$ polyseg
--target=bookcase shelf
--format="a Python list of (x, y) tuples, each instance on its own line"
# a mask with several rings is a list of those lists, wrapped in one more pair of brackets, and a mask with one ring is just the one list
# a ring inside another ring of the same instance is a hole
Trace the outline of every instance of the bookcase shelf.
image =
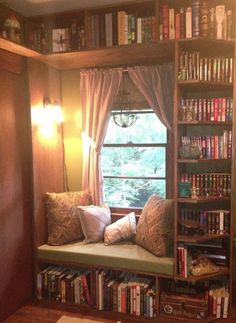
[(40, 56), (41, 56), (41, 54), (24, 46), (21, 45), (0, 37), (0, 48), (5, 50), (19, 55), (22, 56), (30, 58), (36, 58)]
[(206, 242), (204, 241), (213, 240), (229, 238), (229, 234), (215, 235), (217, 234), (205, 234), (201, 236), (192, 236), (182, 235), (178, 235), (178, 241), (186, 242), (197, 243)]
[(222, 159), (218, 158), (219, 159), (207, 159), (203, 158), (201, 159), (178, 159), (178, 161), (177, 162), (181, 164), (189, 163), (190, 164), (206, 163), (219, 162), (231, 162), (231, 159), (225, 159), (227, 158)]
[(229, 275), (229, 268), (225, 267), (221, 268), (220, 269), (217, 273), (215, 273), (202, 275), (198, 276), (194, 276), (190, 275), (188, 278), (184, 278), (177, 275), (176, 276), (175, 278), (178, 280), (183, 281), (194, 283), (201, 281), (207, 280), (218, 277), (226, 275)]
[(173, 60), (174, 54), (174, 42), (170, 41), (165, 42), (123, 45), (110, 47), (99, 48), (95, 49), (83, 50), (77, 52), (57, 53), (42, 55), (37, 59), (39, 60), (61, 70), (74, 69), (78, 68), (104, 66), (124, 66), (136, 64), (144, 64), (148, 62), (150, 63), (168, 61)]
[(232, 121), (199, 121), (195, 120), (189, 121), (184, 121), (180, 120), (176, 123), (178, 123), (178, 125), (183, 126), (191, 125), (192, 126), (211, 126), (209, 125), (216, 126), (232, 126)]
[(195, 198), (187, 197), (179, 197), (177, 198), (177, 202), (181, 203), (198, 204), (209, 203), (213, 202), (217, 202), (230, 201), (230, 197), (214, 196), (204, 197), (206, 196), (203, 196)]
[(184, 81), (178, 80), (178, 85), (183, 88), (187, 90), (191, 90), (189, 89), (196, 90), (201, 90), (199, 89), (206, 90), (223, 90), (232, 89), (233, 87), (233, 83), (231, 82), (220, 82), (210, 81), (192, 80), (188, 80)]

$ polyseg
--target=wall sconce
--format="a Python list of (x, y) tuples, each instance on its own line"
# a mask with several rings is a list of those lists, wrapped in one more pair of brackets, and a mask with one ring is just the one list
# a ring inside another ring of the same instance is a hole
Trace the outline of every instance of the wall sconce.
[(51, 103), (51, 99), (47, 96), (46, 95), (43, 99), (43, 106), (42, 104), (36, 107), (32, 108), (31, 112), (32, 114), (32, 124), (38, 126), (38, 129), (42, 136), (46, 138), (52, 137), (56, 130), (58, 124), (60, 124), (64, 121), (62, 109), (57, 103), (58, 102)]
[(63, 113), (61, 108), (56, 101), (55, 101), (52, 105), (51, 100), (48, 96), (45, 96), (43, 99), (43, 105), (45, 109), (46, 114), (50, 121), (54, 123), (62, 123), (64, 120)]

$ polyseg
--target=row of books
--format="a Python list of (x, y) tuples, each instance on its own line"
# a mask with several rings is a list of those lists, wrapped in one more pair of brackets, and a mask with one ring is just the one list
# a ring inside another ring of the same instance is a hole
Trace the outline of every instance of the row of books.
[(46, 29), (44, 24), (41, 25), (40, 28), (32, 30), (28, 33), (28, 46), (34, 50), (41, 52), (45, 54), (51, 52), (63, 52), (81, 50), (86, 48), (85, 39), (85, 30), (84, 26), (79, 25), (76, 21), (72, 21), (70, 27), (62, 28), (51, 28), (49, 25)]
[(179, 60), (179, 73), (178, 77), (180, 81), (193, 80), (207, 81), (218, 82), (226, 82), (233, 83), (233, 61), (234, 61), (232, 57), (200, 57), (199, 51), (187, 52), (189, 51), (181, 52)]
[(234, 37), (234, 14), (232, 9), (223, 4), (219, 4), (215, 6), (207, 3), (207, 1), (192, 1), (192, 4), (185, 7), (175, 8), (170, 7), (167, 3), (160, 6), (159, 21), (159, 40), (168, 39), (180, 39), (198, 37), (207, 37), (211, 39), (217, 39), (232, 40)]
[(218, 97), (216, 98), (196, 98), (186, 99), (182, 98), (180, 102), (180, 119), (183, 121), (224, 121), (232, 121), (233, 101), (232, 97)]
[(228, 173), (215, 173), (195, 174), (183, 173), (182, 172), (180, 181), (184, 183), (185, 182), (190, 183), (192, 193), (194, 190), (194, 195), (198, 196), (207, 197), (212, 196), (225, 197), (230, 195), (231, 191), (231, 175)]
[(181, 144), (182, 146), (187, 145), (198, 146), (201, 152), (200, 159), (230, 159), (232, 156), (232, 131), (224, 130), (223, 135), (219, 136), (220, 135), (208, 136), (182, 136), (181, 139)]
[(192, 236), (211, 235), (222, 235), (230, 233), (230, 212), (227, 210), (209, 210), (205, 211), (182, 208), (180, 211), (179, 220), (179, 231), (180, 235)]
[(210, 318), (228, 318), (229, 302), (229, 295), (228, 278), (221, 280), (212, 280), (209, 282), (204, 282), (193, 284), (186, 282), (176, 282), (174, 290), (171, 286), (167, 286), (160, 296), (160, 310), (161, 314), (172, 316), (186, 317), (190, 319), (206, 320)]
[(211, 287), (208, 294), (208, 312), (209, 316), (217, 318), (217, 319), (222, 318), (226, 319), (228, 317), (229, 299), (229, 293), (228, 288), (222, 287)]
[(53, 28), (49, 25), (45, 26), (43, 23), (39, 28), (29, 31), (28, 36), (28, 44), (30, 48), (44, 53), (53, 52), (63, 52), (81, 50), (87, 48), (93, 48), (108, 47), (116, 45), (120, 45), (136, 43), (153, 42), (157, 41), (157, 34), (156, 19), (154, 16), (142, 17), (137, 17), (133, 14), (128, 14), (124, 11), (119, 11), (116, 15), (112, 13), (89, 15), (85, 16), (85, 24), (83, 25), (78, 21), (74, 19), (66, 27), (60, 28)]
[(37, 298), (40, 299), (54, 300), (61, 303), (80, 304), (88, 304), (100, 310), (108, 310), (140, 316), (140, 315), (152, 318), (156, 317), (155, 307), (156, 305), (156, 291), (153, 279), (149, 277), (140, 277), (135, 274), (127, 272), (116, 272), (109, 270), (74, 270), (62, 267), (54, 266), (49, 266), (37, 274)]
[(96, 270), (97, 293), (96, 299), (98, 300), (96, 307), (100, 310), (111, 310), (122, 313), (130, 314), (138, 316), (143, 316), (152, 318), (156, 317), (155, 307), (156, 301), (156, 291), (154, 283), (152, 278), (148, 277), (139, 277), (135, 274), (127, 272), (121, 272), (118, 276), (114, 277), (113, 272), (106, 270)]
[(69, 303), (80, 304), (85, 303), (92, 304), (91, 287), (91, 271), (84, 271), (74, 270), (62, 267), (54, 266), (49, 266), (37, 274), (37, 299), (43, 299), (54, 300), (63, 303)]
[(227, 267), (227, 254), (226, 249), (221, 246), (193, 244), (187, 243), (180, 243), (177, 248), (177, 260), (178, 258), (177, 265), (178, 275), (183, 278), (187, 278), (191, 276), (191, 270), (194, 265), (197, 258), (203, 256), (209, 259), (216, 265), (220, 267)]

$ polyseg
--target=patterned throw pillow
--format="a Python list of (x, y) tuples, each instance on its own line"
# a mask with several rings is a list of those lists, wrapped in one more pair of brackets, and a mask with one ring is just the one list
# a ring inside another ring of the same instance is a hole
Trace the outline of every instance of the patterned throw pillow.
[(82, 227), (83, 233), (85, 237), (84, 242), (85, 244), (94, 242), (103, 241), (105, 228), (111, 223), (111, 214), (109, 209), (108, 208), (104, 208), (97, 206), (92, 205), (88, 206), (84, 206), (86, 207), (80, 206), (78, 207), (80, 220)]
[(167, 256), (169, 253), (173, 243), (173, 225), (174, 227), (173, 218), (173, 200), (165, 200), (154, 194), (149, 199), (144, 207), (139, 219), (137, 226), (137, 232), (135, 238), (135, 242), (152, 253), (157, 256)]
[(136, 219), (135, 214), (136, 213), (132, 212), (131, 213), (127, 215), (113, 223), (106, 227), (104, 235), (104, 243), (105, 245), (109, 245), (115, 243), (119, 241), (131, 239), (135, 236), (136, 232)]
[(75, 192), (51, 193), (46, 193), (46, 206), (48, 225), (48, 244), (53, 245), (60, 245), (77, 240), (82, 240), (84, 236), (80, 222), (79, 215), (77, 208), (78, 205), (90, 205), (92, 202), (91, 193), (87, 190), (83, 191)]

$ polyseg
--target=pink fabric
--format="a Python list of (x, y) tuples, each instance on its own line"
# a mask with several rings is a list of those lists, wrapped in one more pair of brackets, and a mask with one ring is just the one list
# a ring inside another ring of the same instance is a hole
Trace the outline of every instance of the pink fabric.
[(154, 66), (142, 66), (128, 67), (128, 72), (131, 78), (134, 83), (138, 88), (143, 95), (150, 106), (154, 111), (157, 115), (161, 122), (171, 131), (173, 127), (173, 104), (172, 100), (173, 96), (174, 74), (174, 63), (169, 63), (167, 64), (160, 65)]
[(80, 74), (80, 88), (81, 98), (83, 131), (94, 141), (94, 147), (83, 141), (83, 153), (82, 188), (90, 190), (95, 205), (100, 205), (103, 201), (103, 179), (101, 169), (101, 162), (100, 153), (105, 137), (108, 125), (110, 113), (110, 108), (118, 92), (122, 75), (122, 68), (114, 68), (110, 69), (90, 69), (82, 70)]

